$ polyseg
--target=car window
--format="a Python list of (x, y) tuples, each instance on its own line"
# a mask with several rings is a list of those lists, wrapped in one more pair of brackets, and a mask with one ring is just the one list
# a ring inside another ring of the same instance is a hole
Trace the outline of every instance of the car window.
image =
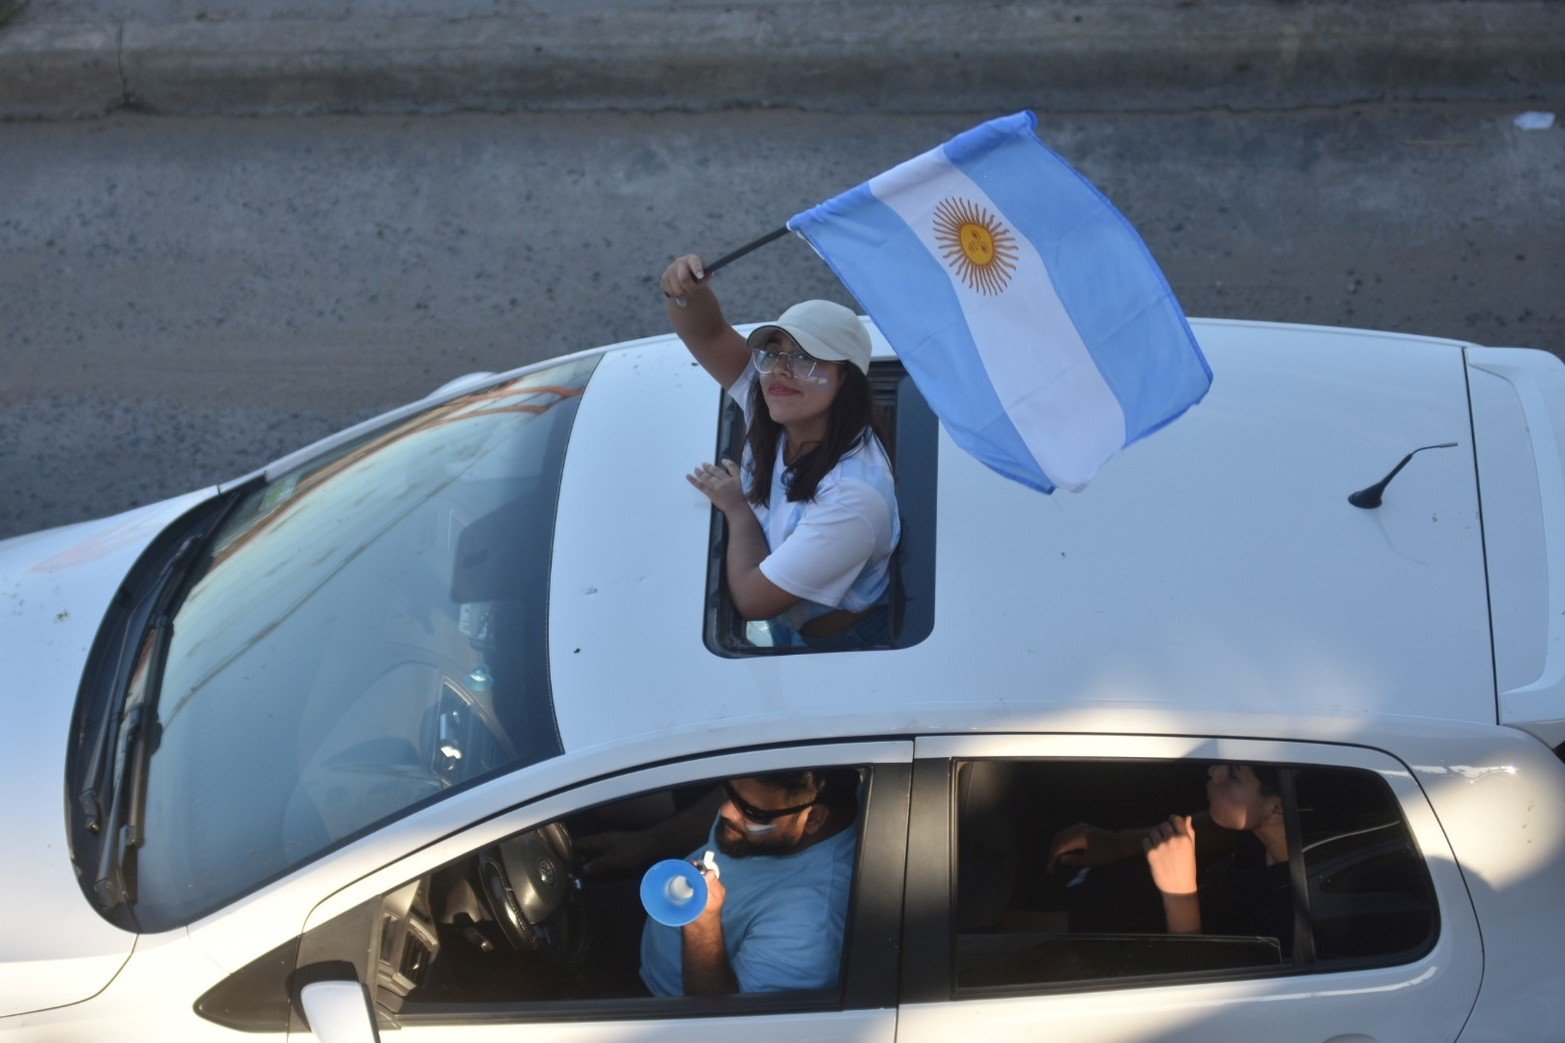
[[(933, 629), (936, 462), (938, 423), (932, 410), (899, 362), (872, 362), (869, 375), (872, 394), (881, 422), (884, 445), (894, 470), (902, 534), (889, 568), (889, 634), (883, 648), (907, 648), (922, 642)], [(704, 631), (706, 647), (724, 657), (810, 653), (810, 648), (786, 647), (777, 640), (766, 621), (744, 621), (732, 603), (723, 576), (726, 547), (726, 525), (720, 512), (713, 510)], [(741, 459), (744, 447), (744, 427), (741, 409), (724, 393), (715, 459)]]
[(559, 754), (545, 644), (548, 582), (561, 467), (580, 398), (597, 360), (590, 356), (528, 373), (436, 405), (283, 474), (248, 496), (214, 538), (210, 559), (175, 618), (157, 708), (158, 737), (148, 767), (144, 825), (137, 850), (135, 918), (142, 929), (159, 930), (185, 923), (412, 808), (483, 778)]
[[(300, 962), (350, 960), (359, 952), (373, 954), (373, 967), (360, 968), (383, 1018), (400, 1025), (487, 1020), (544, 1020), (556, 1018), (662, 1016), (683, 1010), (829, 1010), (843, 1007), (843, 957), (859, 864), (871, 768), (823, 768), (822, 818), (836, 821), (829, 836), (804, 847), (731, 853), (718, 833), (717, 815), (736, 819), (720, 780), (650, 792), (584, 810), (471, 852), (382, 896), (354, 928), (324, 946), (307, 944)], [(650, 923), (641, 890), (654, 863), (698, 859), (714, 849), (726, 883), (722, 916), (729, 962), (743, 987), (740, 995), (701, 997), (668, 993), (681, 974), (681, 929)], [(803, 812), (784, 817), (780, 829), (805, 816)]]
[[(955, 765), (955, 903), (953, 957), (956, 996), (1069, 988), (1083, 983), (1130, 984), (1321, 971), (1411, 961), (1432, 946), (1438, 919), (1428, 872), (1389, 787), (1373, 772), (1325, 767), (1146, 761), (1090, 762), (979, 760)], [(1188, 889), (1168, 867), (1186, 866), (1195, 874)]]
[(1295, 777), (1314, 958), (1327, 963), (1362, 962), (1368, 964), (1395, 963), (1415, 959), (1433, 943), (1435, 902), (1424, 860), (1412, 842), (1382, 779), (1372, 773), (1359, 771), (1299, 769)]

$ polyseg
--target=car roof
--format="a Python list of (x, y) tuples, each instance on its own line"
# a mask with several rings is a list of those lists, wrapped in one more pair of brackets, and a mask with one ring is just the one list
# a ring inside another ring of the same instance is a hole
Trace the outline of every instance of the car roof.
[[(707, 650), (702, 633), (710, 531), (710, 506), (682, 477), (714, 452), (722, 396), (672, 336), (607, 349), (584, 396), (568, 451), (558, 510), (549, 611), (551, 671), (557, 721), (566, 753), (649, 742), (677, 752), (841, 735), (912, 735), (938, 731), (1038, 731), (1119, 716), (1132, 730), (1183, 733), (1193, 719), (1346, 721), (1415, 717), (1494, 724), (1495, 702), (1484, 564), (1461, 343), (1404, 335), (1250, 322), (1192, 321), (1215, 375), (1210, 395), (1183, 418), (1111, 460), (1086, 491), (1045, 496), (1006, 481), (939, 436), (933, 631), (913, 647), (875, 652), (724, 658)], [(1458, 447), (1421, 454), (1403, 471), (1377, 511), (1350, 507), (1347, 495), (1376, 481), (1415, 447), (1447, 442)], [(879, 358), (892, 354), (871, 325)]]

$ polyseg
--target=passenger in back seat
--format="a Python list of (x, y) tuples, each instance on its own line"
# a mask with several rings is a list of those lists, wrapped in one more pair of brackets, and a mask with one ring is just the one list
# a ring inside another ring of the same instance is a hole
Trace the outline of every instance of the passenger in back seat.
[[(1274, 936), (1285, 954), (1291, 950), (1294, 920), (1284, 806), (1275, 767), (1215, 763), (1208, 768), (1208, 811), (1197, 815), (1171, 815), (1167, 821), (1142, 829), (1109, 831), (1081, 822), (1057, 833), (1049, 846), (1049, 868), (1103, 866), (1142, 854), (1162, 898), (1168, 932)], [(1231, 851), (1197, 869), (1196, 826), (1237, 832)]]

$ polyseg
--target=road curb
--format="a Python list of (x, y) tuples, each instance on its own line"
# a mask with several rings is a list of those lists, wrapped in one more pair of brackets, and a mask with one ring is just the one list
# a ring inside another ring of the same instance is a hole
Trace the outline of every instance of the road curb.
[(0, 30), (0, 118), (72, 118), (101, 115), (124, 103), (124, 91), (119, 72), (119, 28), (112, 26), (31, 26), (19, 25)]
[(773, 3), (673, 14), (666, 8), (596, 6), (571, 11), (454, 19), (421, 15), (369, 18), (216, 20), (93, 26), (15, 26), (0, 32), (0, 119), (45, 119), (100, 115), (124, 106), (173, 115), (264, 115), (346, 112), (403, 113), (574, 109), (697, 110), (742, 106), (885, 112), (1000, 111), (1023, 107), (1057, 111), (1279, 108), (1379, 100), (1521, 100), (1559, 96), (1565, 83), (1565, 4), (1542, 0), (1433, 0), (1416, 4), (1313, 5), (1258, 0), (1218, 4), (1057, 2), (1037, 5), (863, 2), (838, 13), (812, 3)]

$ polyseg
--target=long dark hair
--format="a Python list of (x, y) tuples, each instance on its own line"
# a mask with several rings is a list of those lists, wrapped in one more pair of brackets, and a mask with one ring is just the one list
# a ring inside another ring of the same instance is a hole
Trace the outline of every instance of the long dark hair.
[[(867, 376), (852, 363), (843, 363), (841, 383), (828, 411), (826, 438), (806, 450), (783, 476), (789, 502), (807, 502), (814, 498), (819, 484), (844, 456), (859, 448), (870, 437), (880, 437), (881, 428)], [(756, 380), (750, 389), (749, 408), (751, 419), (745, 438), (754, 468), (747, 499), (756, 506), (766, 506), (777, 461), (779, 436), (783, 429), (770, 415), (762, 391), (762, 381)]]

